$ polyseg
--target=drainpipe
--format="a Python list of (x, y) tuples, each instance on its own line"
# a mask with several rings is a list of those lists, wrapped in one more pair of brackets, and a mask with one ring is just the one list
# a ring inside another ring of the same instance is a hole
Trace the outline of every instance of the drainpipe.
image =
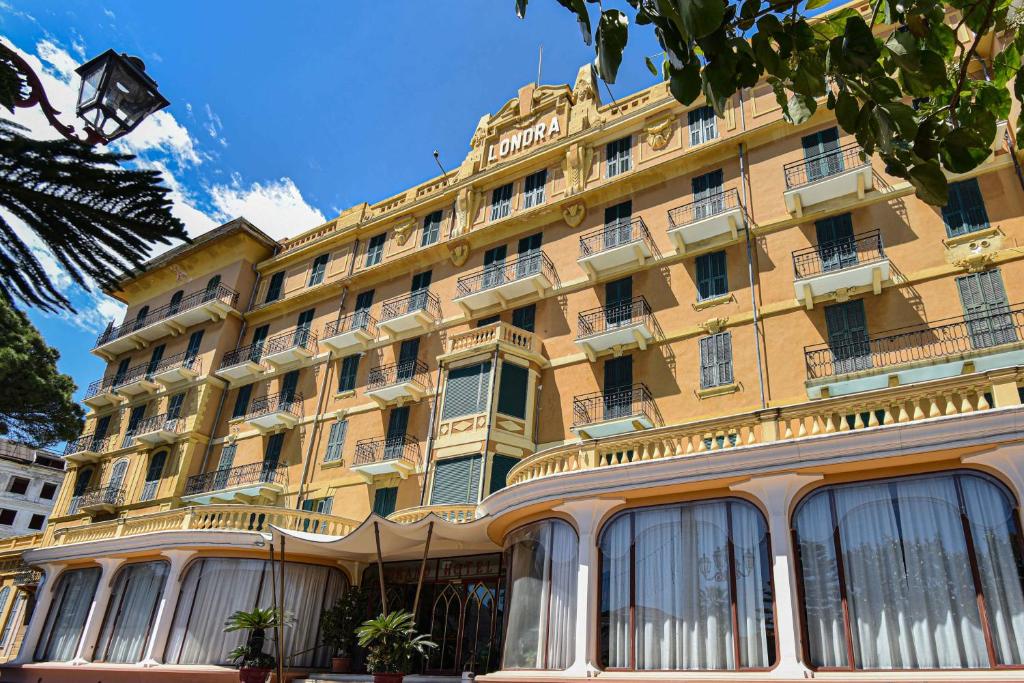
[(428, 424), (428, 440), (426, 448), (424, 468), (424, 473), (419, 504), (421, 507), (425, 504), (425, 500), (430, 464), (432, 456), (432, 450), (435, 439), (434, 430), (436, 422), (438, 409), (440, 408), (441, 386), (442, 388), (441, 380), (443, 369), (443, 365), (439, 363), (436, 374), (435, 383), (435, 391)]

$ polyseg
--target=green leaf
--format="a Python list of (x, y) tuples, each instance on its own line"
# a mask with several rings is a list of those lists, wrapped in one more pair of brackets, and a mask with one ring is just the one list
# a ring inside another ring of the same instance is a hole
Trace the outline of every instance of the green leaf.
[(658, 70), (649, 56), (645, 56), (645, 64), (647, 68), (651, 73), (652, 75), (657, 76), (658, 74)]
[(805, 5), (805, 10), (811, 10), (819, 8), (824, 6), (828, 4), (832, 0), (808, 0)]
[(847, 18), (845, 32), (843, 37), (842, 54), (845, 60), (856, 70), (867, 70), (876, 62), (880, 55), (879, 49), (871, 30), (860, 16)]
[(719, 29), (725, 17), (726, 5), (724, 0), (675, 0), (675, 4), (682, 23), (684, 36), (694, 39), (700, 38), (708, 35)]
[(810, 118), (816, 110), (817, 104), (816, 99), (797, 93), (792, 93), (783, 109), (785, 118), (788, 122), (796, 125), (804, 122)]
[(918, 164), (911, 168), (909, 174), (909, 180), (914, 187), (916, 196), (927, 203), (936, 206), (944, 206), (948, 200), (948, 187), (945, 175), (936, 162)]
[(516, 0), (516, 13), (518, 18), (522, 19), (525, 17), (527, 6), (528, 0)]
[(856, 98), (848, 92), (843, 91), (839, 93), (836, 104), (835, 110), (837, 121), (842, 128), (849, 132), (855, 129), (860, 106)]
[(1020, 72), (1021, 64), (1021, 54), (1016, 45), (1011, 43), (1000, 52), (993, 60), (992, 77), (993, 81), (998, 87), (1003, 88), (1015, 74)]
[(699, 95), (701, 91), (701, 80), (699, 67), (696, 60), (690, 60), (681, 70), (669, 66), (669, 90), (676, 100), (685, 105), (691, 104)]
[(614, 84), (628, 38), (628, 19), (624, 13), (615, 9), (602, 11), (598, 26), (596, 38), (597, 66), (600, 77), (608, 84)]
[(583, 40), (586, 45), (591, 45), (591, 27), (589, 13), (586, 7), (584, 0), (558, 0), (559, 4), (573, 12), (577, 16), (577, 20), (582, 36)]
[(941, 141), (939, 155), (945, 168), (955, 173), (964, 173), (974, 169), (988, 157), (991, 152), (990, 148), (978, 134), (963, 128), (959, 128), (949, 132)]

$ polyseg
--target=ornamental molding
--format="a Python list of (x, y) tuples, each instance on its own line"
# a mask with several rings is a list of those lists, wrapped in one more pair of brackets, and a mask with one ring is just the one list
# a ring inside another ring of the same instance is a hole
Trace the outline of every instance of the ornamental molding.
[(982, 252), (980, 253), (974, 253), (963, 256), (954, 260), (953, 265), (970, 273), (975, 273), (983, 271), (994, 262), (994, 254), (990, 252)]
[(719, 317), (715, 317), (698, 324), (698, 326), (708, 334), (716, 334), (722, 331), (727, 326), (728, 318)]
[(464, 265), (467, 260), (470, 253), (470, 247), (468, 241), (464, 240), (461, 240), (456, 243), (449, 245), (450, 259), (453, 265), (457, 267)]
[(583, 192), (586, 188), (586, 184), (593, 156), (593, 150), (579, 143), (573, 143), (567, 150), (562, 165), (566, 183), (565, 196), (571, 196)]
[(582, 222), (586, 215), (586, 205), (581, 200), (573, 203), (563, 206), (562, 211), (563, 218), (569, 227), (574, 228), (578, 227)]
[(416, 223), (415, 218), (411, 216), (408, 216), (395, 225), (393, 229), (395, 240), (400, 246), (405, 244), (414, 230)]
[(674, 131), (675, 116), (671, 116), (651, 124), (644, 129), (648, 145), (654, 150), (661, 150), (668, 146)]

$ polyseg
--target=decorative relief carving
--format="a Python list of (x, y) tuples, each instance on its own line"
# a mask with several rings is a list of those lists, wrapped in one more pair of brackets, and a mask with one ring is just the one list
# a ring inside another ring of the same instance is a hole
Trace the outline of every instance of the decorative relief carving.
[(586, 207), (582, 200), (571, 204), (567, 205), (562, 208), (562, 214), (565, 221), (572, 228), (578, 227), (584, 219), (586, 215)]
[(716, 334), (724, 329), (728, 322), (727, 318), (718, 317), (714, 318), (711, 318), (704, 322), (697, 325), (708, 334)]
[(459, 238), (470, 230), (475, 215), (479, 200), (479, 193), (475, 192), (472, 187), (467, 186), (461, 189), (456, 196), (455, 217), (455, 224), (450, 235), (451, 239)]
[(566, 187), (565, 192), (566, 196), (572, 196), (581, 192), (585, 189), (593, 154), (592, 150), (576, 142), (568, 148), (563, 164), (563, 169), (565, 176)]
[(184, 282), (189, 280), (189, 276), (187, 272), (181, 267), (176, 264), (171, 264), (170, 267), (171, 271), (174, 273), (175, 277), (178, 282)]
[(468, 242), (464, 240), (449, 245), (450, 259), (454, 266), (461, 267), (467, 260), (470, 252), (470, 248)]
[(395, 238), (398, 245), (404, 245), (414, 230), (415, 229), (416, 221), (414, 217), (409, 216), (397, 223), (393, 229)]
[(953, 261), (953, 265), (966, 271), (972, 273), (980, 272), (986, 269), (994, 260), (994, 254), (990, 252), (978, 252), (964, 255)]
[(602, 117), (598, 110), (600, 99), (595, 79), (593, 66), (589, 64), (580, 68), (572, 93), (572, 107), (570, 111), (568, 127), (568, 133), (573, 134), (602, 122)]
[(645, 132), (648, 144), (653, 150), (662, 150), (668, 145), (674, 131), (675, 118), (669, 118), (653, 123), (645, 128)]

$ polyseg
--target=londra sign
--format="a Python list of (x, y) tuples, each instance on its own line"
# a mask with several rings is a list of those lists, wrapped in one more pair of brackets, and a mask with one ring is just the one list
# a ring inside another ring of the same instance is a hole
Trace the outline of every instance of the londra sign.
[(487, 161), (493, 162), (512, 154), (527, 149), (533, 145), (561, 133), (561, 128), (557, 116), (552, 116), (549, 124), (542, 121), (530, 127), (507, 136), (495, 145), (489, 145)]

